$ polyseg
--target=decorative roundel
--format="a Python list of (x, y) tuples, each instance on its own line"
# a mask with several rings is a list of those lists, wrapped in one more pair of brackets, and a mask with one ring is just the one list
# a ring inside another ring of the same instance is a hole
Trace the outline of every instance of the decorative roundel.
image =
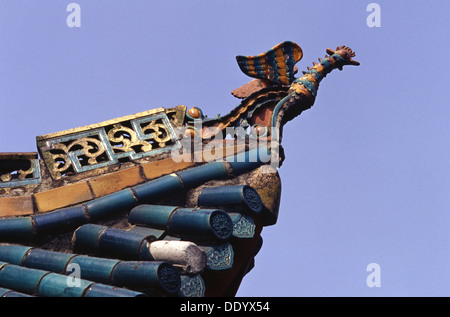
[(232, 236), (233, 230), (233, 225), (232, 220), (229, 215), (225, 212), (221, 210), (215, 210), (210, 216), (209, 221), (212, 232), (214, 237), (220, 240), (226, 240)]
[(251, 130), (251, 134), (256, 137), (263, 137), (267, 136), (268, 132), (268, 131), (267, 127), (262, 125), (256, 124), (252, 126)]
[(180, 289), (181, 285), (181, 279), (179, 274), (176, 270), (171, 264), (163, 262), (158, 268), (157, 273), (159, 280), (160, 281), (163, 288), (170, 293), (175, 293)]
[(194, 120), (202, 119), (204, 118), (203, 113), (201, 109), (197, 107), (193, 107), (188, 110), (187, 111), (186, 115), (189, 119)]
[(243, 187), (243, 195), (248, 206), (251, 210), (257, 213), (258, 213), (262, 210), (263, 204), (261, 199), (258, 193), (254, 188), (247, 185)]

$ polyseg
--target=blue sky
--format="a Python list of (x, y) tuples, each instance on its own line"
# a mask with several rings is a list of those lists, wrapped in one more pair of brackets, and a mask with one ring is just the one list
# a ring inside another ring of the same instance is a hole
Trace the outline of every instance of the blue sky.
[[(420, 1), (376, 1), (381, 7), (381, 27), (369, 28), (366, 23), (368, 1), (210, 1), (202, 0), (178, 1), (108, 0), (50, 1), (2, 0), (0, 12), (0, 152), (36, 151), (36, 136), (102, 121), (158, 107), (171, 107), (181, 104), (200, 107), (209, 117), (227, 113), (240, 102), (229, 92), (251, 80), (240, 71), (235, 59), (235, 55), (256, 55), (285, 40), (294, 41), (302, 47), (305, 56), (297, 65), (301, 71), (325, 54), (325, 49), (345, 45), (353, 49), (361, 66), (333, 72), (322, 81), (315, 105), (285, 126), (283, 141), (287, 159), (279, 170), (283, 183), (281, 207), (277, 224), (263, 230), (264, 245), (256, 259), (256, 266), (243, 281), (237, 296), (448, 296), (450, 276), (449, 257), (450, 198), (449, 151), (449, 58), (445, 55), (450, 51), (448, 15), (450, 4), (448, 0)], [(81, 28), (68, 28), (66, 7), (73, 1), (81, 6)], [(381, 287), (367, 287), (368, 263), (379, 263), (381, 270)]]

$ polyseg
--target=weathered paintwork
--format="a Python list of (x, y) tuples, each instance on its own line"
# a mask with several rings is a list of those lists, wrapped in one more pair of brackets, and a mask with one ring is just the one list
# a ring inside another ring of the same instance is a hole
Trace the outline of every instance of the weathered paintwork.
[[(78, 297), (170, 295), (185, 296), (234, 296), (243, 277), (253, 268), (255, 256), (262, 244), (261, 232), (263, 226), (274, 225), (277, 221), (281, 196), (281, 181), (277, 170), (283, 162), (282, 131), (283, 125), (314, 104), (321, 80), (333, 70), (348, 65), (358, 65), (350, 48), (341, 45), (335, 50), (327, 49), (327, 55), (297, 79), (297, 62), (304, 56), (301, 47), (290, 41), (278, 44), (263, 54), (237, 57), (238, 65), (244, 74), (254, 78), (251, 82), (233, 91), (233, 95), (243, 100), (227, 114), (210, 118), (198, 107), (159, 108), (128, 116), (37, 137), (38, 153), (0, 153), (0, 262), (0, 292), (0, 296), (74, 296)], [(67, 288), (67, 269), (71, 263), (81, 268), (80, 288)]]

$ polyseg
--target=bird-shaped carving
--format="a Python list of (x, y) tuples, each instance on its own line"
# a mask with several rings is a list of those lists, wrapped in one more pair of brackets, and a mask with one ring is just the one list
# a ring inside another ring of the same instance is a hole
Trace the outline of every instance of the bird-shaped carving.
[(349, 47), (341, 46), (335, 50), (327, 49), (328, 55), (295, 79), (296, 63), (303, 57), (302, 48), (293, 42), (282, 42), (263, 54), (237, 57), (238, 66), (246, 75), (255, 78), (252, 84), (234, 92), (242, 102), (223, 117), (207, 118), (199, 107), (159, 108), (103, 122), (37, 137), (38, 153), (0, 153), (0, 296), (63, 296), (86, 297), (111, 296), (123, 297), (148, 296), (234, 296), (241, 281), (254, 265), (254, 258), (262, 245), (262, 227), (276, 224), (281, 196), (281, 181), (277, 171), (284, 157), (281, 145), (282, 125), (313, 105), (320, 82), (329, 72), (347, 65), (359, 65), (353, 58), (355, 54)]

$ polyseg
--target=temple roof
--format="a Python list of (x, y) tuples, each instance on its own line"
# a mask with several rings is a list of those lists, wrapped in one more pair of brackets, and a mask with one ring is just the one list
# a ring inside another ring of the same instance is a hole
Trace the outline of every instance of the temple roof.
[(254, 266), (254, 257), (262, 246), (261, 229), (277, 222), (282, 185), (277, 170), (284, 158), (281, 142), (283, 125), (313, 105), (320, 81), (333, 69), (360, 64), (351, 58), (355, 55), (350, 48), (343, 46), (327, 51), (330, 55), (299, 78), (295, 78), (295, 63), (302, 58), (302, 49), (294, 42), (282, 42), (261, 55), (237, 57), (238, 65), (244, 73), (257, 79), (232, 92), (242, 101), (226, 115), (210, 119), (198, 108), (181, 105), (171, 108), (159, 108), (98, 123), (36, 137), (38, 153), (0, 153), (0, 295), (5, 296), (234, 296), (243, 277)]
[[(3, 215), (10, 215), (0, 219), (0, 262), (0, 287), (4, 289), (5, 296), (27, 295), (40, 296), (66, 296), (67, 285), (63, 283), (74, 271), (68, 269), (78, 264), (81, 291), (71, 292), (70, 296), (176, 296), (235, 295), (236, 284), (253, 265), (253, 257), (261, 245), (260, 233), (263, 223), (270, 224), (276, 219), (273, 207), (267, 207), (256, 189), (238, 178), (251, 180), (246, 173), (252, 171), (258, 173), (269, 150), (263, 147), (246, 150), (244, 146), (239, 153), (227, 157), (222, 161), (190, 163), (188, 169), (185, 162), (166, 164), (160, 160), (144, 163), (136, 167), (140, 170), (147, 170), (153, 173), (137, 173), (145, 179), (133, 176), (136, 166), (24, 196), (0, 197)], [(221, 277), (221, 283), (217, 283), (217, 272), (230, 271), (219, 276), (232, 276), (231, 280)], [(22, 208), (26, 199), (31, 199), (31, 207)], [(186, 202), (180, 203), (180, 197), (189, 197)], [(236, 253), (239, 271), (235, 273), (236, 265)], [(34, 155), (26, 159), (35, 159)]]

